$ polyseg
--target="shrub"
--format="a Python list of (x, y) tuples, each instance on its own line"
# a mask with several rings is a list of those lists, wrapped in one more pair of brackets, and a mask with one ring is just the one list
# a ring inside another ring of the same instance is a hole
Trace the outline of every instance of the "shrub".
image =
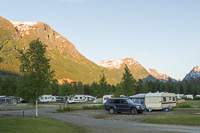
[(71, 107), (65, 107), (61, 108), (61, 106), (58, 110), (57, 108), (57, 111), (62, 112), (63, 111), (67, 112), (70, 111), (79, 110), (79, 108)]
[(191, 108), (191, 105), (187, 104), (180, 104), (182, 105), (178, 105), (177, 108)]
[(200, 100), (200, 97), (194, 97), (194, 100)]
[(104, 109), (104, 105), (97, 106), (93, 105), (95, 106), (83, 106), (83, 109), (86, 110), (101, 109)]

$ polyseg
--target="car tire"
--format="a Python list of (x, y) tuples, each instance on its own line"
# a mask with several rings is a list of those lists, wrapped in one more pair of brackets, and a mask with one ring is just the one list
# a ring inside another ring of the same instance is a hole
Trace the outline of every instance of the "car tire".
[(130, 111), (130, 112), (132, 115), (136, 115), (137, 114), (137, 110), (134, 108), (133, 107)]
[(136, 113), (142, 114), (143, 112), (144, 111), (139, 111)]
[(110, 108), (109, 111), (110, 114), (114, 114), (115, 113), (115, 109), (114, 108)]

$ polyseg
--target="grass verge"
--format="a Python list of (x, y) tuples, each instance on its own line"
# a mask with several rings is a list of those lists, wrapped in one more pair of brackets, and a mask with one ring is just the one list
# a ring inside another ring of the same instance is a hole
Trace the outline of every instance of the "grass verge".
[(0, 111), (7, 111), (18, 110), (22, 110), (31, 109), (35, 109), (35, 106), (23, 106), (21, 107), (12, 107), (4, 108), (0, 108)]
[(163, 124), (181, 125), (199, 126), (200, 126), (200, 115), (183, 114), (182, 114), (179, 114), (175, 115), (167, 115), (155, 116), (146, 118), (140, 121), (143, 122), (148, 123)]
[(200, 111), (200, 108), (173, 108), (173, 110), (178, 111)]
[(22, 118), (14, 116), (0, 116), (0, 133), (53, 133), (57, 132), (62, 133), (77, 133), (82, 132), (80, 133), (85, 133), (87, 132), (85, 128), (69, 123), (61, 121), (51, 118), (41, 117), (37, 118), (31, 117)]

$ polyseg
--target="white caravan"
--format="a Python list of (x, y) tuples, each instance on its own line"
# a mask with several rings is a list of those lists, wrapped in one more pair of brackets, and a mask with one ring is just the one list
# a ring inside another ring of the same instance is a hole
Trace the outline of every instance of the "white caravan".
[(73, 96), (69, 96), (67, 100), (68, 103), (73, 103), (86, 102), (87, 100), (87, 99), (86, 95), (75, 95)]
[(48, 95), (41, 95), (43, 96), (39, 97), (39, 101), (43, 103), (54, 102), (56, 102), (56, 96)]
[(87, 99), (87, 101), (92, 101), (96, 99), (94, 96), (89, 95), (85, 95)]
[(193, 95), (189, 94), (184, 96), (189, 99), (193, 99)]
[(145, 101), (146, 109), (150, 110), (148, 111), (155, 110), (169, 109), (173, 109), (171, 108), (176, 107), (176, 95), (174, 93), (162, 92), (158, 93), (160, 92), (155, 92), (157, 93), (147, 93), (145, 97)]
[(109, 99), (113, 97), (113, 95), (104, 95), (103, 98), (103, 104), (105, 104), (105, 102)]

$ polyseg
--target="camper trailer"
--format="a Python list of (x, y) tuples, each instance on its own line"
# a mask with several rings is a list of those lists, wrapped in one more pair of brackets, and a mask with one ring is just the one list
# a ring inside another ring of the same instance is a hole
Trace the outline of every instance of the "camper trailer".
[(48, 95), (42, 95), (39, 99), (40, 102), (45, 103), (52, 102), (56, 102), (56, 96)]
[(154, 93), (147, 93), (145, 97), (145, 101), (146, 109), (150, 110), (148, 111), (155, 110), (170, 109), (174, 107), (176, 107), (176, 95), (174, 93), (162, 92), (158, 92)]
[(193, 99), (193, 95), (189, 94), (184, 96), (188, 99)]
[(95, 100), (95, 97), (94, 97), (90, 95), (85, 95), (87, 99), (87, 101), (91, 101)]
[(113, 97), (113, 95), (104, 95), (103, 98), (103, 104), (105, 104), (105, 103), (108, 99)]
[(138, 95), (134, 95), (127, 98), (130, 99), (135, 103), (141, 104), (145, 106), (145, 98), (146, 94), (136, 94)]
[(74, 96), (69, 96), (67, 100), (68, 103), (75, 103), (86, 102), (87, 100), (87, 99), (86, 95), (76, 95)]

